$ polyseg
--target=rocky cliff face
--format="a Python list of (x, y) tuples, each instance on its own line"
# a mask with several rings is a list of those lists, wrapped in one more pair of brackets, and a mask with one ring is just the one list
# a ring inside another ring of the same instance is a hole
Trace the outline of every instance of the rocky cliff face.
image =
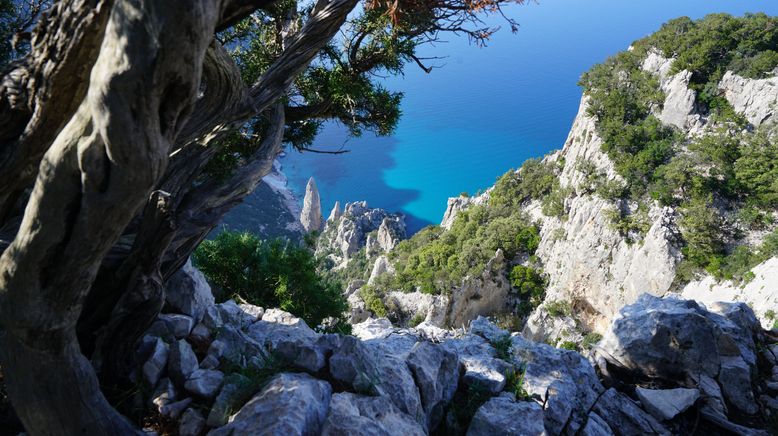
[(299, 219), (301, 214), (299, 201), (290, 189), (280, 161), (276, 160), (273, 165), (273, 170), (269, 175), (265, 176), (255, 191), (246, 197), (241, 204), (237, 206), (224, 217), (221, 224), (212, 234), (218, 233), (224, 228), (234, 231), (248, 231), (269, 239), (280, 237), (284, 237), (291, 240), (300, 240), (305, 232)]
[[(317, 242), (316, 255), (328, 257), (335, 269), (345, 268), (351, 260), (357, 257), (374, 260), (377, 256), (390, 250), (401, 240), (406, 238), (406, 228), (403, 214), (393, 214), (378, 208), (369, 208), (365, 201), (346, 204), (342, 213), (338, 202), (334, 207)], [(372, 269), (373, 261), (368, 266)]]
[[(467, 329), (443, 330), (426, 323), (407, 329), (393, 327), (387, 319), (372, 319), (353, 326), (353, 336), (319, 333), (289, 313), (229, 301), (219, 304), (200, 297), (184, 305), (193, 316), (166, 312), (149, 330), (138, 350), (138, 382), (150, 388), (136, 393), (152, 412), (174, 423), (181, 435), (321, 434), (325, 435), (414, 434), (630, 435), (647, 434), (688, 434), (694, 430), (717, 434), (724, 431), (746, 435), (766, 435), (775, 428), (771, 417), (778, 412), (777, 334), (763, 331), (750, 308), (742, 303), (718, 304), (707, 308), (692, 301), (643, 295), (619, 313), (599, 345), (591, 351), (591, 362), (576, 352), (530, 341), (499, 328), (485, 318), (476, 318)], [(185, 290), (168, 289), (179, 295), (191, 295), (191, 283), (205, 292), (195, 270), (181, 272)]]
[[(577, 116), (562, 150), (547, 156), (543, 163), (556, 168), (560, 191), (569, 192), (562, 201), (562, 213), (551, 217), (543, 212), (543, 199), (531, 200), (522, 206), (531, 220), (539, 223), (540, 242), (535, 254), (542, 264), (547, 278), (546, 303), (568, 305), (573, 316), (549, 316), (545, 303), (530, 318), (524, 333), (538, 341), (579, 340), (586, 331), (603, 332), (624, 305), (632, 304), (643, 293), (659, 296), (673, 294), (709, 304), (718, 301), (743, 301), (752, 306), (765, 325), (771, 325), (778, 306), (777, 258), (768, 259), (752, 269), (748, 282), (720, 280), (705, 274), (686, 283), (677, 280), (682, 259), (681, 214), (677, 209), (652, 200), (605, 199), (591, 189), (591, 175), (596, 173), (600, 183), (624, 183), (614, 163), (603, 150), (603, 140), (598, 133), (598, 121), (589, 111), (591, 98), (583, 96)], [(450, 296), (429, 297), (416, 293), (388, 292), (385, 299), (389, 307), (396, 309), (398, 319), (423, 319), (440, 326), (457, 326), (479, 315), (494, 315), (504, 310), (510, 298), (510, 284), (475, 277), (477, 292), (467, 292), (473, 287), (469, 281)], [(690, 86), (691, 73), (684, 70), (671, 75), (673, 60), (663, 57), (657, 50), (650, 50), (640, 67), (655, 78), (665, 97), (664, 104), (653, 108), (654, 114), (665, 125), (673, 127), (686, 141), (720, 132), (724, 126), (696, 103), (696, 93)], [(747, 130), (771, 128), (778, 95), (778, 78), (747, 79), (729, 72), (717, 86), (734, 110), (748, 120)], [(451, 198), (440, 227), (449, 230), (460, 212), (476, 205), (488, 205), (491, 188), (480, 196)], [(613, 223), (614, 211), (626, 216), (642, 214), (645, 231), (617, 229)], [(735, 216), (742, 205), (721, 200), (717, 206), (731, 216)], [(740, 241), (759, 240), (767, 232), (745, 230), (740, 237)], [(505, 277), (507, 270), (493, 272), (492, 277)]]
[[(708, 276), (679, 287), (674, 287), (679, 262), (682, 257), (679, 244), (679, 215), (676, 210), (653, 203), (646, 205), (649, 229), (637, 243), (613, 228), (608, 213), (615, 207), (635, 210), (638, 204), (616, 204), (581, 189), (586, 175), (581, 170), (581, 161), (591, 162), (607, 181), (619, 179), (612, 162), (602, 150), (602, 139), (598, 136), (596, 121), (588, 112), (588, 98), (584, 96), (577, 116), (563, 149), (546, 159), (565, 163), (560, 174), (560, 183), (573, 189), (573, 194), (565, 200), (566, 214), (560, 218), (549, 218), (540, 213), (538, 202), (529, 205), (528, 209), (541, 223), (541, 242), (538, 252), (550, 280), (547, 300), (564, 300), (571, 303), (574, 313), (591, 328), (602, 331), (622, 306), (633, 302), (644, 292), (659, 296), (673, 293), (707, 303), (718, 301), (742, 301), (752, 305), (766, 324), (772, 322), (767, 315), (778, 307), (778, 276), (774, 275), (776, 258), (768, 260), (753, 269), (754, 279), (744, 284), (717, 280)], [(689, 88), (689, 71), (682, 71), (670, 77), (671, 62), (652, 50), (643, 64), (644, 69), (656, 75), (666, 98), (662, 110), (656, 114), (662, 122), (677, 127), (688, 137), (710, 134), (718, 127), (704, 115), (697, 113), (694, 91)], [(759, 80), (746, 79), (727, 72), (719, 87), (733, 108), (748, 119), (753, 129), (771, 122), (778, 94), (775, 78)], [(737, 205), (729, 204), (724, 209), (737, 209)]]

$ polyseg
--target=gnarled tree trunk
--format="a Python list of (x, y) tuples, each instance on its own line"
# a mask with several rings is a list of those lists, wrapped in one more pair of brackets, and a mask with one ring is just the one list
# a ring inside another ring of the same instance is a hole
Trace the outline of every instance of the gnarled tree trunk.
[(120, 0), (112, 7), (98, 56), (93, 65), (86, 97), (43, 156), (37, 178), (16, 238), (0, 257), (0, 321), (3, 331), (0, 340), (0, 355), (9, 395), (18, 414), (30, 434), (134, 434), (134, 428), (108, 404), (100, 390), (94, 370), (80, 352), (75, 330), (82, 305), (103, 259), (165, 171), (170, 148), (190, 113), (198, 93), (203, 58), (219, 19), (221, 4), (216, 0), (184, 1)]

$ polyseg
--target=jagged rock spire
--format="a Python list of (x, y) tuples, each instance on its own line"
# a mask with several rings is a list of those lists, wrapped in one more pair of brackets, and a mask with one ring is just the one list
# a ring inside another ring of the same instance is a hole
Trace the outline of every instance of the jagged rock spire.
[(312, 176), (307, 183), (303, 206), (301, 214), (300, 220), (306, 232), (320, 231), (322, 227), (322, 220), (321, 203), (319, 193), (314, 179)]
[(333, 222), (337, 220), (341, 217), (342, 213), (341, 206), (339, 201), (336, 201), (331, 211), (327, 220), (329, 222)]

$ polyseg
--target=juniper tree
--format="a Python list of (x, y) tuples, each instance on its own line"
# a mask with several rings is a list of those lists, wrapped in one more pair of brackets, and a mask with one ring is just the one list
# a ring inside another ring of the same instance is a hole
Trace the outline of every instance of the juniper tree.
[(29, 434), (134, 434), (137, 428), (112, 407), (100, 387), (121, 385), (127, 378), (136, 341), (163, 307), (165, 281), (179, 268), (218, 221), (256, 187), (285, 143), (307, 150), (324, 120), (339, 120), (355, 135), (367, 129), (385, 135), (397, 123), (401, 94), (384, 89), (375, 78), (380, 74), (399, 74), (407, 63), (430, 69), (416, 50), (446, 32), (463, 33), (482, 44), (494, 30), (479, 21), (483, 13), (502, 13), (503, 0), (373, 0), (361, 5), (355, 0), (321, 0), (308, 5), (291, 0), (106, 0), (16, 1), (0, 0), (0, 32), (5, 36), (0, 52), (0, 254), (0, 361), (11, 402)]

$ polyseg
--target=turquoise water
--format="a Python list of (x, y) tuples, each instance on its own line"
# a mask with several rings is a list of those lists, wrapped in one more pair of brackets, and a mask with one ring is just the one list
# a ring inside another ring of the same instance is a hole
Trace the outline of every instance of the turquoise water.
[(492, 185), (497, 177), (531, 157), (541, 156), (562, 146), (578, 108), (581, 92), (576, 84), (581, 74), (595, 64), (628, 47), (631, 42), (655, 31), (665, 20), (684, 15), (697, 18), (716, 11), (740, 15), (747, 12), (762, 12), (778, 16), (778, 0), (657, 0), (649, 2), (614, 0), (543, 0), (513, 6), (507, 11), (521, 23), (520, 31), (513, 35), (507, 27), (496, 34), (487, 48), (472, 47), (464, 37), (449, 37), (447, 42), (425, 49), (427, 55), (447, 56), (430, 75), (410, 65), (405, 76), (386, 80), (386, 87), (404, 92), (403, 117), (392, 137), (376, 137), (371, 134), (349, 139), (341, 126), (329, 124), (314, 146), (323, 150), (348, 149), (349, 153), (338, 155), (289, 152), (282, 161), (293, 191), (302, 198), (306, 181), (311, 175), (317, 179), (325, 215), (336, 199), (342, 202), (365, 200), (372, 206), (406, 213), (411, 231), (441, 220), (447, 198), (465, 191), (471, 193)]

